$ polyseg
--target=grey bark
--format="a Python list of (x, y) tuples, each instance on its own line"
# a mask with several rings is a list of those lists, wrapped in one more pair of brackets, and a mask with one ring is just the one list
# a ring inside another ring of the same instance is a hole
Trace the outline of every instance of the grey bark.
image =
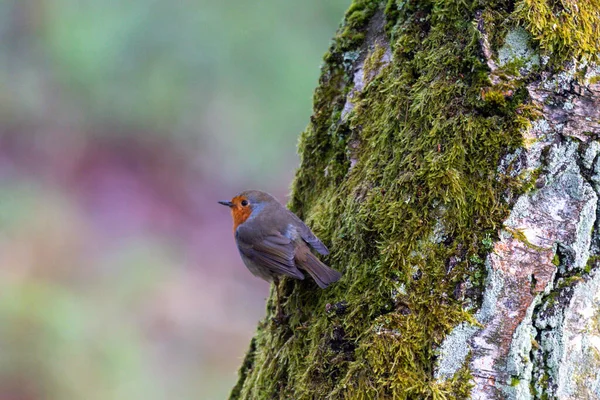
[[(451, 376), (465, 361), (469, 353), (474, 386), (471, 395), (473, 399), (505, 398), (514, 399), (552, 398), (569, 399), (600, 399), (600, 272), (595, 258), (600, 254), (600, 240), (597, 214), (600, 189), (600, 83), (591, 83), (599, 77), (600, 70), (596, 65), (572, 62), (567, 71), (556, 74), (544, 73), (527, 86), (532, 102), (542, 110), (541, 116), (524, 135), (525, 147), (507, 156), (500, 168), (517, 158), (519, 167), (514, 173), (538, 174), (535, 188), (517, 199), (498, 241), (486, 261), (488, 272), (483, 305), (476, 315), (481, 327), (464, 324), (456, 328), (444, 341), (436, 374), (441, 379)], [(482, 46), (494, 81), (495, 65), (483, 34)], [(515, 46), (526, 48), (526, 44), (515, 42)]]

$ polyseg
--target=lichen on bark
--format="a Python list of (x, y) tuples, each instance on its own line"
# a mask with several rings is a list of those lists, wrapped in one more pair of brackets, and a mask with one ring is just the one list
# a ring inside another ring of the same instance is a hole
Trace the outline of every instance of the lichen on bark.
[[(461, 354), (462, 365), (435, 375), (436, 364), (450, 346), (443, 347), (444, 338), (457, 326), (471, 334), (493, 316), (477, 321), (476, 312), (494, 313), (488, 308), (481, 308), (488, 253), (505, 241), (519, 241), (525, 251), (539, 252), (520, 239), (518, 228), (512, 236), (501, 229), (516, 199), (534, 189), (540, 172), (523, 166), (524, 144), (532, 145), (524, 135), (543, 111), (530, 102), (530, 81), (552, 63), (531, 62), (534, 49), (510, 52), (502, 63), (496, 58), (509, 32), (522, 32), (522, 25), (532, 36), (531, 44), (542, 52), (559, 43), (562, 57), (592, 57), (589, 49), (577, 49), (562, 36), (545, 35), (532, 28), (533, 13), (545, 0), (527, 1), (390, 1), (354, 0), (325, 58), (310, 123), (300, 138), (301, 163), (294, 182), (289, 205), (332, 250), (325, 261), (345, 275), (339, 282), (322, 292), (310, 281), (283, 280), (284, 310), (291, 315), (286, 324), (273, 323), (273, 295), (269, 301), (266, 318), (260, 322), (231, 399), (304, 399), (467, 398), (476, 380), (472, 373), (472, 354)], [(541, 256), (554, 268), (552, 247)], [(566, 61), (555, 56), (552, 65)], [(544, 291), (534, 283), (534, 293)], [(528, 57), (519, 64), (518, 54)]]

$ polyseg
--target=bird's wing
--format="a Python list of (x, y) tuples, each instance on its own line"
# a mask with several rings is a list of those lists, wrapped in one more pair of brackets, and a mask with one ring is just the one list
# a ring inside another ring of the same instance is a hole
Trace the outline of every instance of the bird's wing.
[(314, 249), (319, 253), (323, 255), (328, 255), (329, 251), (325, 245), (318, 239), (306, 225), (304, 225), (304, 229), (300, 231), (301, 237)]
[(288, 210), (288, 212), (292, 215), (299, 233), (302, 239), (306, 242), (315, 250), (319, 253), (323, 255), (328, 255), (329, 252), (326, 246), (316, 237), (308, 226), (298, 217), (295, 214)]
[(295, 250), (294, 243), (288, 238), (282, 235), (278, 232), (261, 237), (260, 239), (252, 238), (251, 233), (241, 225), (236, 231), (236, 236), (240, 253), (257, 265), (265, 267), (275, 274), (285, 275), (299, 279), (304, 279), (304, 275), (299, 271), (294, 262)]

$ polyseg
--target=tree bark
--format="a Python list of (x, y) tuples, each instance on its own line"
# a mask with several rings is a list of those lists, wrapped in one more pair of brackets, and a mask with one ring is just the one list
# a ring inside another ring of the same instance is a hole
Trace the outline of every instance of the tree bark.
[(600, 53), (600, 1), (544, 0), (498, 1), (353, 1), (324, 61), (311, 120), (300, 141), (301, 164), (293, 186), (290, 208), (307, 222), (332, 251), (324, 261), (345, 274), (340, 281), (322, 292), (312, 281), (283, 280), (284, 310), (291, 315), (285, 325), (273, 322), (273, 294), (244, 361), (230, 399), (380, 399), (529, 398), (600, 399), (600, 240), (596, 219), (600, 185), (600, 70), (595, 63)]

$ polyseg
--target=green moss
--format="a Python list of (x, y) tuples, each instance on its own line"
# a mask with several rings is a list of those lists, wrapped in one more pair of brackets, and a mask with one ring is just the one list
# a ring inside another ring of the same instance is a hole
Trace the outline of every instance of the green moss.
[(557, 284), (556, 287), (557, 290), (560, 290), (566, 287), (573, 287), (577, 283), (585, 282), (583, 277), (578, 275), (573, 275), (575, 276), (571, 276), (565, 277), (560, 279)]
[(516, 19), (530, 32), (541, 50), (556, 64), (560, 64), (573, 58), (581, 59), (598, 60), (600, 53), (600, 0), (592, 0), (577, 2), (566, 0), (519, 0), (516, 5), (514, 14)]
[(373, 51), (365, 60), (363, 68), (364, 73), (365, 85), (373, 78), (374, 74), (378, 72), (383, 65), (383, 57), (385, 53), (386, 49), (385, 47), (380, 45), (381, 44), (376, 44)]
[(336, 39), (337, 49), (339, 51), (346, 51), (356, 49), (363, 40), (365, 35), (363, 27), (367, 24), (369, 20), (378, 7), (378, 2), (366, 0), (354, 0), (346, 13), (344, 23), (341, 30)]
[(552, 263), (552, 264), (556, 266), (557, 268), (560, 264), (560, 258), (556, 252), (553, 258)]
[(507, 228), (509, 227), (504, 227), (504, 229), (508, 232), (516, 239), (520, 241), (526, 245), (528, 247), (536, 251), (546, 251), (547, 249), (543, 247), (535, 245), (528, 240), (525, 234), (524, 234), (522, 230)]
[(535, 383), (533, 380), (530, 385), (530, 392), (534, 395), (536, 399), (545, 400), (549, 399), (548, 389), (549, 385), (549, 375), (548, 371), (544, 370), (543, 369), (542, 374)]
[(485, 31), (488, 36), (488, 40), (493, 50), (496, 51), (504, 45), (506, 37), (509, 31), (516, 23), (513, 19), (509, 10), (513, 7), (512, 2), (505, 2), (504, 6), (494, 7), (489, 7), (482, 10), (481, 17), (484, 23), (484, 27)]
[(254, 337), (251, 341), (249, 348), (247, 352), (244, 360), (239, 370), (239, 376), (240, 378), (237, 383), (232, 390), (232, 391), (229, 397), (233, 399), (241, 397), (240, 396), (243, 385), (247, 377), (251, 372), (254, 364), (254, 360), (256, 348), (255, 340)]
[(598, 267), (600, 264), (600, 256), (596, 255), (591, 255), (593, 256), (590, 256), (586, 265), (584, 268), (584, 273), (589, 274), (593, 269)]
[(386, 24), (385, 30), (388, 35), (392, 37), (392, 32), (394, 25), (399, 18), (398, 3), (396, 0), (388, 0), (385, 8)]
[[(508, 212), (504, 193), (522, 191), (527, 182), (496, 172), (501, 157), (521, 146), (521, 133), (535, 114), (526, 104), (527, 97), (523, 82), (491, 86), (479, 44), (479, 33), (473, 23), (476, 11), (482, 7), (479, 1), (424, 1), (388, 2), (385, 12), (394, 60), (386, 66), (377, 65), (382, 47), (367, 59), (367, 71), (378, 71), (363, 90), (353, 96), (354, 109), (342, 123), (339, 115), (351, 84), (351, 72), (343, 60), (361, 48), (363, 36), (360, 32), (381, 3), (376, 1), (355, 1), (325, 60), (310, 123), (300, 139), (301, 166), (294, 181), (290, 208), (307, 222), (332, 251), (324, 261), (344, 273), (342, 280), (321, 292), (312, 281), (284, 280), (285, 310), (292, 315), (287, 324), (278, 327), (267, 318), (257, 331), (251, 364), (242, 373), (240, 389), (231, 397), (235, 399), (362, 399), (385, 398), (451, 399), (468, 397), (470, 376), (466, 367), (443, 383), (432, 378), (436, 348), (452, 328), (474, 318), (453, 295), (456, 287), (467, 279), (483, 282), (482, 265)], [(491, 15), (508, 15), (505, 2), (487, 2), (484, 11)], [(345, 302), (344, 312), (326, 312), (326, 305)], [(357, 149), (350, 151), (350, 140)]]
[(481, 241), (482, 247), (483, 245), (483, 250), (487, 251), (488, 252), (492, 250), (493, 248), (494, 243), (493, 241), (490, 233), (487, 233)]

